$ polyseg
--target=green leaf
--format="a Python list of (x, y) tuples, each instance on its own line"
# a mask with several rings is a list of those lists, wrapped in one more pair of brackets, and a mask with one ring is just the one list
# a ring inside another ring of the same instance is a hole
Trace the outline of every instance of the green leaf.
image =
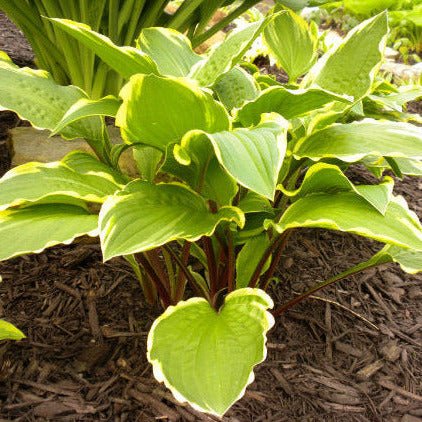
[(286, 195), (297, 199), (313, 193), (325, 193), (348, 192), (354, 192), (364, 199), (382, 214), (385, 214), (388, 205), (392, 197), (394, 183), (392, 178), (386, 177), (384, 182), (378, 185), (354, 185), (337, 166), (324, 163), (317, 163), (309, 168), (300, 187), (293, 191), (289, 191), (280, 186), (280, 188)]
[(30, 202), (34, 202), (52, 195), (63, 195), (91, 202), (102, 203), (107, 197), (122, 187), (120, 177), (91, 155), (83, 152), (73, 152), (66, 156), (62, 161), (49, 163), (30, 162), (14, 168), (5, 174), (0, 180), (0, 210)]
[(248, 213), (273, 213), (274, 211), (268, 199), (261, 196), (251, 191), (247, 191), (246, 195), (240, 199), (238, 206), (245, 214)]
[(277, 113), (287, 119), (291, 119), (314, 111), (333, 101), (346, 102), (351, 101), (347, 97), (341, 96), (318, 88), (290, 90), (280, 86), (274, 86), (263, 90), (256, 99), (245, 104), (238, 112), (236, 118), (245, 126), (256, 125), (260, 120), (261, 114), (273, 112)]
[(5, 260), (19, 255), (42, 252), (46, 248), (62, 243), (69, 244), (76, 238), (84, 235), (95, 236), (98, 234), (98, 216), (91, 214), (84, 209), (73, 205), (53, 204), (35, 205), (17, 209), (10, 209), (0, 212), (0, 237), (2, 240), (0, 247), (0, 260)]
[(312, 134), (304, 138), (297, 143), (293, 152), (296, 158), (308, 157), (315, 161), (325, 158), (336, 158), (346, 162), (356, 162), (367, 156), (375, 156), (400, 157), (418, 159), (422, 159), (422, 129), (412, 124), (398, 122), (380, 121), (365, 119), (365, 120), (348, 124), (335, 124)]
[(403, 112), (403, 105), (411, 101), (414, 101), (422, 97), (422, 86), (403, 86), (399, 88), (399, 92), (395, 92), (387, 95), (369, 95), (369, 98), (382, 106), (388, 110)]
[(136, 75), (124, 86), (120, 94), (123, 99), (123, 104), (116, 115), (116, 125), (121, 127), (123, 137), (128, 143), (139, 142), (155, 147), (164, 151), (169, 144), (179, 142), (185, 133), (193, 129), (198, 129), (211, 132), (216, 132), (231, 128), (227, 112), (221, 104), (214, 100), (210, 94), (202, 90), (191, 80), (180, 78), (166, 78), (153, 75)]
[(161, 75), (168, 76), (183, 77), (188, 75), (192, 67), (198, 62), (202, 60), (201, 56), (197, 55), (192, 49), (191, 42), (186, 36), (175, 30), (168, 28), (155, 28), (144, 28), (137, 42), (138, 47), (150, 57), (154, 60)]
[(213, 90), (217, 95), (221, 102), (230, 110), (242, 106), (246, 100), (254, 100), (258, 95), (258, 88), (255, 79), (246, 71), (239, 67), (235, 67), (220, 77), (213, 86)]
[(97, 100), (92, 100), (85, 98), (80, 99), (67, 110), (58, 124), (53, 130), (53, 134), (62, 132), (64, 128), (75, 122), (88, 117), (97, 116), (106, 116), (115, 117), (122, 101), (111, 95)]
[(266, 358), (266, 333), (274, 323), (273, 317), (266, 310), (273, 307), (273, 302), (267, 294), (258, 289), (240, 289), (227, 295), (223, 306), (217, 313), (203, 298), (193, 298), (170, 307), (154, 322), (148, 337), (148, 359), (153, 366), (154, 376), (171, 390), (176, 399), (182, 402), (189, 402), (195, 409), (220, 416), (224, 414), (234, 402), (242, 397), (248, 384), (254, 380), (253, 368)]
[[(86, 93), (74, 86), (60, 86), (45, 71), (26, 68), (20, 68), (7, 61), (0, 61), (0, 109), (15, 111), (22, 119), (27, 120), (36, 128), (53, 130), (60, 121), (67, 110), (76, 102), (81, 99), (86, 99)], [(103, 136), (101, 118), (95, 117), (73, 124), (61, 130), (61, 135), (68, 139), (83, 137), (94, 140), (101, 140)]]
[(317, 39), (311, 34), (308, 23), (301, 17), (292, 11), (288, 10), (277, 14), (272, 18), (264, 29), (263, 38), (276, 62), (285, 70), (289, 77), (289, 81), (295, 82), (298, 77), (306, 73), (315, 61), (317, 57), (317, 53), (316, 49)]
[(422, 251), (416, 251), (409, 249), (405, 249), (397, 246), (391, 245), (387, 245), (376, 255), (380, 255), (380, 259), (387, 260), (391, 262), (395, 262), (399, 264), (402, 270), (408, 273), (413, 274), (417, 273), (422, 272)]
[[(252, 237), (245, 243), (238, 255), (236, 261), (236, 288), (239, 289), (247, 287), (250, 280), (265, 250), (270, 244), (270, 242), (266, 233), (263, 233), (257, 236)], [(270, 257), (262, 269), (261, 274), (263, 274), (268, 269), (272, 259)]]
[(123, 191), (108, 199), (104, 204), (100, 212), (100, 236), (104, 259), (105, 261), (120, 255), (126, 255), (148, 250), (178, 239), (183, 239), (194, 242), (203, 236), (210, 236), (221, 221), (234, 221), (240, 226), (244, 225), (244, 214), (236, 207), (221, 207), (217, 213), (211, 213), (202, 197), (182, 185), (174, 184), (164, 184), (154, 185), (147, 182), (138, 181), (129, 184)]
[(222, 43), (217, 45), (210, 51), (206, 60), (197, 63), (191, 71), (190, 76), (198, 81), (201, 86), (212, 86), (219, 77), (234, 67), (240, 60), (261, 32), (263, 28), (267, 23), (267, 18), (259, 21), (249, 24), (240, 30), (235, 32), (231, 32)]
[(303, 227), (317, 227), (354, 233), (363, 236), (372, 238), (379, 241), (417, 250), (422, 250), (422, 228), (415, 214), (409, 210), (406, 203), (402, 197), (393, 197), (388, 206), (384, 216), (378, 212), (362, 198), (351, 192), (342, 192), (335, 194), (313, 194), (300, 199), (292, 204), (283, 215), (278, 223), (267, 222), (267, 226), (274, 225), (277, 231), (282, 232), (290, 228)]
[[(164, 164), (160, 170), (173, 175), (184, 181), (194, 190), (201, 193), (204, 198), (212, 200), (219, 206), (230, 205), (238, 190), (237, 183), (225, 170), (220, 164), (215, 154), (212, 146), (203, 132), (199, 131), (192, 131), (187, 133), (182, 142), (188, 151), (188, 157), (180, 158), (180, 150), (178, 145), (169, 147)], [(175, 157), (174, 150), (179, 151), (177, 155), (179, 162)]]
[(4, 320), (0, 320), (0, 341), (3, 340), (20, 340), (26, 337), (22, 332), (13, 325), (10, 323)]
[(302, 87), (317, 86), (332, 92), (353, 96), (355, 101), (357, 101), (369, 93), (376, 73), (381, 63), (383, 50), (385, 46), (388, 28), (387, 21), (387, 14), (384, 12), (376, 16), (363, 22), (349, 32), (342, 43), (336, 45), (319, 60), (308, 73), (302, 82)]
[[(249, 129), (242, 128), (229, 131), (205, 134), (211, 143), (213, 147), (218, 160), (224, 168), (238, 183), (247, 188), (270, 199), (274, 197), (279, 172), (285, 155), (287, 144), (287, 122), (280, 117), (278, 122), (265, 122), (255, 128)], [(180, 149), (177, 145), (175, 149), (176, 157), (182, 162), (184, 154), (189, 156), (192, 142), (194, 138), (188, 136), (182, 139)]]
[(158, 72), (155, 64), (151, 58), (138, 49), (128, 46), (121, 47), (117, 46), (107, 37), (92, 30), (90, 26), (85, 24), (66, 19), (50, 18), (48, 20), (61, 30), (63, 30), (96, 54), (107, 64), (121, 75), (122, 77), (127, 78), (135, 74), (142, 73), (148, 74)]
[(358, 15), (365, 16), (369, 16), (375, 12), (379, 12), (388, 8), (398, 3), (397, 0), (344, 0), (344, 6), (346, 10)]

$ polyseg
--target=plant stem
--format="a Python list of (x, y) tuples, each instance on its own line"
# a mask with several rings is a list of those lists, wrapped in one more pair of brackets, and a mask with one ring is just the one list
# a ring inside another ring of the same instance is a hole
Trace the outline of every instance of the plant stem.
[(210, 294), (211, 298), (214, 296), (217, 290), (218, 274), (214, 250), (211, 238), (207, 237), (203, 237), (203, 247), (205, 254), (207, 258), (208, 272), (209, 276)]
[(270, 244), (264, 252), (249, 282), (248, 287), (254, 288), (257, 286), (259, 278), (266, 263), (268, 259), (274, 251), (286, 241), (289, 235), (289, 230), (287, 230), (280, 235), (276, 236), (272, 239)]
[(145, 280), (145, 277), (134, 255), (126, 255), (124, 257), (131, 266), (140, 284), (142, 290), (147, 302), (151, 305), (153, 305), (155, 301), (156, 297), (156, 293), (153, 288), (147, 280)]
[[(182, 299), (185, 289), (185, 282), (184, 271), (183, 273), (182, 267), (179, 266), (176, 283), (176, 291), (174, 299), (176, 303), (180, 301)], [(185, 267), (187, 265), (190, 253), (191, 245), (191, 243), (185, 240), (182, 248), (181, 259), (181, 260)]]
[(371, 258), (370, 260), (358, 264), (324, 281), (317, 284), (313, 287), (279, 307), (273, 311), (273, 316), (278, 316), (286, 311), (290, 308), (299, 303), (305, 299), (319, 290), (334, 283), (339, 281), (351, 275), (356, 274), (366, 269), (384, 264), (387, 262), (377, 261)]
[(166, 289), (162, 281), (155, 271), (146, 257), (141, 253), (137, 255), (138, 259), (150, 278), (153, 282), (158, 292), (160, 298), (164, 307), (167, 308), (171, 303), (171, 299), (169, 293)]
[(233, 236), (231, 231), (229, 227), (227, 229), (228, 248), (227, 265), (227, 281), (228, 293), (232, 292), (234, 289), (235, 285), (234, 281), (235, 275), (235, 260), (234, 247)]

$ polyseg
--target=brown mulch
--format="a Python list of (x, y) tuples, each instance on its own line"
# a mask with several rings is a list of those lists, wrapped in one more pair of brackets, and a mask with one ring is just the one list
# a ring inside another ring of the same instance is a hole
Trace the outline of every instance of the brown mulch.
[[(26, 333), (27, 339), (17, 343), (5, 342), (0, 345), (0, 421), (153, 421), (158, 420), (211, 421), (217, 418), (199, 414), (187, 406), (180, 406), (164, 387), (155, 381), (145, 355), (147, 334), (153, 320), (161, 311), (146, 306), (136, 281), (124, 259), (115, 259), (103, 265), (99, 246), (85, 242), (73, 245), (56, 247), (38, 255), (20, 257), (0, 264), (0, 272), (4, 282), (0, 284), (0, 316), (14, 323)], [(256, 369), (256, 380), (248, 389), (245, 397), (235, 404), (223, 420), (235, 422), (283, 421), (359, 421), (416, 422), (422, 419), (422, 277), (405, 275), (396, 265), (388, 265), (345, 280), (317, 294), (280, 317), (269, 336), (267, 360)], [(270, 292), (277, 304), (283, 303), (300, 291), (369, 257), (380, 246), (355, 236), (317, 230), (300, 230), (293, 235), (278, 272), (279, 282)], [(395, 190), (404, 195), (418, 214), (422, 216), (422, 196), (421, 181), (406, 178)], [(7, 167), (6, 157), (1, 154), (1, 139), (6, 139), (6, 129), (20, 122), (12, 113), (0, 113), (0, 166)], [(352, 178), (361, 180), (370, 177), (355, 172)], [(0, 45), (4, 40), (0, 29)]]

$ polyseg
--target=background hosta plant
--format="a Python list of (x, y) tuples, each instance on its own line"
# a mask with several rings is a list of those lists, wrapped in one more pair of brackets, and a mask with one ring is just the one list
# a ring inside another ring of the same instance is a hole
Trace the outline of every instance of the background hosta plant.
[[(122, 256), (131, 265), (149, 304), (160, 302), (165, 312), (153, 323), (148, 338), (148, 357), (157, 379), (164, 382), (179, 401), (185, 401), (202, 411), (222, 416), (253, 380), (253, 367), (265, 359), (266, 335), (277, 315), (324, 286), (372, 266), (397, 261), (405, 272), (416, 273), (422, 269), (422, 226), (403, 198), (393, 194), (393, 178), (382, 175), (387, 168), (397, 174), (416, 174), (422, 158), (422, 129), (407, 122), (408, 115), (397, 109), (393, 114), (383, 106), (394, 101), (376, 78), (387, 34), (387, 17), (385, 12), (362, 23), (340, 44), (317, 60), (315, 45), (303, 32), (303, 22), (289, 11), (283, 11), (232, 34), (205, 55), (196, 55), (185, 35), (163, 28), (144, 29), (133, 51), (112, 44), (109, 39), (78, 23), (58, 19), (51, 21), (100, 56), (113, 69), (129, 80), (118, 96), (93, 100), (71, 86), (55, 114), (45, 113), (45, 97), (62, 89), (43, 73), (18, 69), (5, 58), (0, 63), (1, 106), (18, 112), (39, 127), (46, 127), (70, 139), (79, 134), (88, 141), (97, 157), (77, 151), (52, 164), (29, 163), (11, 170), (0, 180), (0, 234), (4, 240), (0, 248), (1, 260), (70, 241), (83, 235), (99, 236), (104, 260)], [(374, 257), (314, 286), (310, 290), (270, 311), (274, 305), (267, 292), (291, 233), (303, 227), (316, 227), (358, 234), (386, 244)], [(292, 79), (287, 86), (259, 73), (253, 74), (238, 65), (244, 53), (261, 32), (274, 55), (284, 52), (276, 61), (287, 69)], [(352, 183), (344, 172), (355, 163), (365, 166), (378, 176), (378, 184), (366, 185)], [(120, 171), (118, 157), (125, 149), (131, 149), (139, 170), (139, 177), (131, 178)], [(103, 116), (114, 116), (122, 134), (122, 144), (110, 145)], [(32, 107), (10, 95), (9, 75), (21, 81)], [(292, 46), (295, 40), (285, 38), (299, 33), (296, 49), (306, 52), (298, 59), (295, 50), (280, 46), (281, 40)], [(286, 22), (295, 30), (287, 33), (277, 23)], [(144, 69), (147, 61), (153, 68)]]
[[(236, 2), (229, 0), (206, 1), (188, 0), (178, 2), (142, 0), (106, 0), (90, 1), (68, 0), (0, 0), (0, 8), (24, 33), (34, 51), (38, 67), (48, 70), (56, 82), (65, 85), (71, 84), (81, 87), (94, 99), (106, 94), (117, 94), (126, 76), (114, 72), (107, 63), (99, 60), (92, 52), (76, 39), (71, 37), (48, 21), (45, 17), (71, 19), (88, 25), (95, 31), (108, 36), (113, 44), (129, 46), (125, 49), (128, 54), (136, 54), (131, 48), (144, 27), (163, 26), (187, 33), (195, 47), (202, 43), (260, 0), (244, 0)], [(215, 14), (222, 7), (228, 8), (227, 13), (216, 22), (211, 21)], [(145, 62), (143, 72), (153, 71), (151, 63)]]

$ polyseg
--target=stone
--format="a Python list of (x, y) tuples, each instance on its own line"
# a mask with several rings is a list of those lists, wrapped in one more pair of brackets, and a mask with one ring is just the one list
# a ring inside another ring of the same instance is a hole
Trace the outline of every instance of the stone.
[[(65, 140), (58, 135), (49, 137), (50, 132), (46, 130), (38, 130), (31, 127), (18, 127), (10, 130), (10, 144), (12, 160), (12, 167), (14, 167), (31, 161), (44, 162), (59, 161), (67, 154), (75, 150), (85, 151), (94, 155), (93, 151), (87, 143), (83, 139)], [(131, 149), (128, 149), (121, 155), (119, 163), (123, 171), (131, 176), (136, 177), (138, 173), (135, 161), (134, 161)], [(122, 143), (120, 135), (119, 129), (113, 126), (108, 127), (111, 141), (114, 145)]]
[(408, 65), (401, 63), (397, 63), (391, 60), (387, 60), (382, 64), (381, 69), (386, 72), (390, 73), (404, 81), (417, 83), (416, 82), (422, 75), (422, 63), (418, 63), (414, 65)]

